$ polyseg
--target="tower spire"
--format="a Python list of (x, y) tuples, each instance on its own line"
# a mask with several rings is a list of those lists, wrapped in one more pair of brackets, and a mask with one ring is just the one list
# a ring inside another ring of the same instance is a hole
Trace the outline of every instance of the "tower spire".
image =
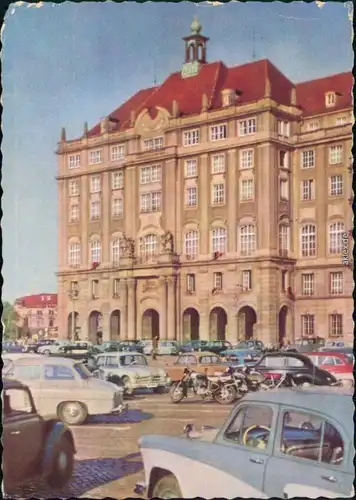
[(190, 28), (191, 34), (183, 38), (185, 45), (185, 61), (182, 68), (182, 76), (183, 78), (196, 75), (198, 73), (201, 66), (206, 63), (206, 46), (209, 39), (202, 35), (202, 26), (197, 17), (196, 16), (191, 24)]

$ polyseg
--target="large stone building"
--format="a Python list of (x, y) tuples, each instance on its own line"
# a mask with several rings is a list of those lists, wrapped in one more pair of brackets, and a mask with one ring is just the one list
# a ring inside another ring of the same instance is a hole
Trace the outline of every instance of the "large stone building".
[(195, 19), (189, 36), (185, 37), (185, 61), (180, 71), (169, 76), (161, 85), (139, 91), (91, 130), (85, 124), (83, 137), (67, 141), (64, 128), (58, 147), (59, 236), (58, 313), (60, 336), (78, 334), (81, 338), (134, 339), (159, 334), (161, 338), (184, 340), (190, 338), (235, 340), (253, 336), (265, 341), (275, 342), (286, 335), (290, 338), (312, 335), (331, 337), (352, 335), (353, 283), (351, 255), (352, 201), (351, 125), (352, 121), (352, 73), (344, 73), (296, 84), (292, 83), (267, 59), (229, 68), (221, 62), (207, 63), (207, 38), (202, 35), (200, 23)]
[(33, 336), (42, 337), (56, 337), (58, 333), (57, 320), (57, 295), (50, 293), (43, 293), (24, 296), (16, 299), (14, 305), (16, 316), (15, 324), (17, 328), (18, 338), (29, 338)]

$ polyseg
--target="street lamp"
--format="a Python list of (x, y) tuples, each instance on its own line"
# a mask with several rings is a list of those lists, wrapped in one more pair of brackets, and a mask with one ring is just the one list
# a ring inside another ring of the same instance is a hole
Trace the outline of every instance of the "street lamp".
[(68, 295), (71, 301), (72, 306), (71, 319), (71, 340), (74, 341), (75, 339), (76, 328), (75, 321), (75, 301), (78, 297), (78, 290), (74, 289), (70, 289), (68, 292)]

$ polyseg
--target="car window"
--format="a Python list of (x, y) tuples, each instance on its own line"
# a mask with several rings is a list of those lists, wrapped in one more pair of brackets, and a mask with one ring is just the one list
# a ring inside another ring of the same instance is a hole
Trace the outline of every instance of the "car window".
[(334, 361), (334, 365), (339, 365), (339, 366), (344, 364), (342, 360), (339, 358), (338, 357), (334, 357), (333, 359)]
[(332, 424), (315, 415), (309, 413), (289, 411), (283, 413), (280, 447), (280, 452), (286, 455), (308, 460), (315, 461), (337, 465), (342, 462), (344, 454), (344, 444), (341, 435)]
[(44, 370), (44, 378), (47, 380), (71, 380), (75, 379), (75, 377), (72, 368), (68, 366), (58, 365), (45, 365)]
[(202, 364), (215, 364), (219, 362), (219, 358), (216, 356), (202, 356), (199, 358), (199, 362)]
[(120, 365), (124, 366), (137, 365), (141, 365), (139, 366), (145, 365), (146, 367), (147, 363), (147, 362), (145, 357), (140, 355), (127, 355), (123, 356), (120, 356)]
[(15, 388), (11, 389), (7, 389), (3, 397), (3, 413), (5, 417), (14, 416), (20, 414), (28, 414), (33, 412), (33, 409), (30, 398), (29, 393), (25, 390), (21, 388)]
[(106, 356), (106, 360), (105, 365), (107, 368), (117, 368), (119, 365), (118, 360), (116, 356)]
[(187, 356), (181, 356), (176, 360), (175, 364), (183, 365), (187, 364)]
[(235, 418), (230, 423), (224, 434), (224, 438), (237, 444), (252, 448), (263, 449), (267, 447), (269, 439), (270, 431), (272, 425), (273, 413), (272, 409), (268, 406), (262, 405), (247, 405), (238, 411)]
[(329, 356), (325, 357), (322, 361), (321, 364), (325, 366), (333, 366), (335, 364), (334, 360), (335, 358), (331, 356)]
[(187, 356), (187, 360), (188, 364), (197, 364), (197, 358), (194, 356)]
[(290, 357), (286, 357), (288, 358), (285, 358), (286, 364), (286, 366), (293, 367), (302, 367), (304, 366), (304, 362), (299, 359)]
[(271, 367), (276, 368), (281, 368), (285, 366), (285, 357), (271, 356), (266, 356), (265, 358), (261, 360), (261, 366)]
[(41, 377), (41, 366), (37, 365), (15, 365), (14, 372), (14, 377), (20, 380), (39, 380)]

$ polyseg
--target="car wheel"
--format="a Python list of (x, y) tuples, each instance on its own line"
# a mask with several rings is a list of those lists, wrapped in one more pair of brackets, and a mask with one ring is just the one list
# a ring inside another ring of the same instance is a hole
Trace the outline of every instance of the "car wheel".
[(152, 498), (169, 499), (178, 498), (182, 498), (182, 494), (177, 480), (173, 474), (168, 474), (158, 479), (155, 485), (152, 492)]
[(68, 438), (62, 437), (59, 441), (55, 446), (53, 455), (51, 472), (50, 473), (46, 480), (47, 484), (51, 487), (57, 488), (61, 488), (65, 486), (70, 480), (72, 476), (74, 465), (74, 452), (73, 447)]
[(122, 379), (122, 381), (124, 385), (124, 392), (129, 395), (131, 395), (133, 392), (132, 383), (129, 377), (128, 376), (124, 376)]
[(47, 349), (43, 351), (43, 353), (45, 356), (49, 356), (50, 355), (50, 351)]
[(68, 425), (80, 425), (84, 423), (88, 416), (88, 411), (85, 405), (79, 402), (75, 401), (71, 401), (69, 402), (65, 402), (60, 404), (58, 411), (58, 415), (60, 420), (64, 423)]
[(166, 392), (166, 387), (162, 386), (158, 386), (160, 387), (153, 388), (153, 392), (159, 394), (167, 393)]

